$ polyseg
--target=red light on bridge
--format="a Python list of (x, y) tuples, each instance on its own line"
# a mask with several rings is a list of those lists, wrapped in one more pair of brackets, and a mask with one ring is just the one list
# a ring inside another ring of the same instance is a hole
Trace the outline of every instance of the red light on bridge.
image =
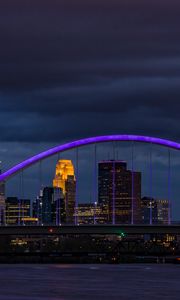
[(50, 228), (48, 229), (49, 233), (53, 233), (53, 228)]

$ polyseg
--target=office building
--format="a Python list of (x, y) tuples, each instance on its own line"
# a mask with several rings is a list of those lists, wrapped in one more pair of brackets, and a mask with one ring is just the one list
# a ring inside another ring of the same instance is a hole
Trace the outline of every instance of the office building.
[(169, 201), (167, 200), (162, 199), (158, 199), (156, 200), (157, 206), (158, 222), (160, 224), (168, 224), (169, 208), (170, 210), (169, 205)]
[(45, 225), (55, 224), (58, 225), (62, 223), (65, 223), (66, 219), (65, 218), (65, 209), (64, 200), (61, 188), (48, 187), (44, 187), (43, 192), (42, 190), (42, 195), (36, 199), (36, 208), (37, 214), (34, 214), (34, 217), (36, 217), (39, 219), (39, 223)]
[(7, 197), (5, 202), (6, 206), (5, 214), (6, 220), (6, 224), (9, 225), (23, 225), (24, 223), (24, 219), (26, 218), (30, 218), (31, 216), (31, 203), (29, 199), (19, 199), (16, 197)]
[[(148, 197), (143, 197), (141, 200), (141, 207), (142, 223), (145, 224), (150, 224), (151, 222), (153, 223), (157, 223), (158, 212), (157, 211), (157, 204), (154, 198)], [(152, 220), (152, 221), (150, 220), (151, 218)]]
[(86, 203), (82, 203), (78, 205), (78, 208), (76, 216), (77, 217), (77, 221), (79, 225), (84, 224), (104, 224), (106, 220), (104, 218), (104, 214), (103, 216), (101, 205), (100, 207), (97, 203), (93, 204)]
[(75, 204), (76, 186), (76, 181), (75, 176), (74, 167), (71, 160), (59, 160), (56, 166), (55, 179), (54, 177), (53, 183), (53, 187), (56, 188), (61, 188), (62, 190), (65, 203), (65, 207), (66, 221), (69, 224), (74, 223)]
[(98, 203), (102, 208), (103, 213), (107, 223), (115, 223), (130, 224), (132, 221), (132, 217), (134, 223), (140, 223), (141, 219), (141, 172), (133, 172), (127, 169), (127, 163), (124, 161), (116, 160), (100, 161), (98, 167)]
[(33, 218), (37, 219), (37, 224), (42, 225), (50, 225), (50, 224), (54, 225), (58, 225), (66, 222), (65, 208), (65, 204), (63, 195), (62, 190), (61, 188), (48, 187), (44, 187), (40, 192), (40, 194), (33, 203)]
[[(168, 200), (164, 200), (156, 199), (149, 197), (143, 197), (141, 200), (142, 219), (142, 223), (145, 224), (151, 224), (149, 223), (156, 224), (168, 224), (168, 218), (169, 204)], [(151, 221), (150, 219), (151, 217)]]

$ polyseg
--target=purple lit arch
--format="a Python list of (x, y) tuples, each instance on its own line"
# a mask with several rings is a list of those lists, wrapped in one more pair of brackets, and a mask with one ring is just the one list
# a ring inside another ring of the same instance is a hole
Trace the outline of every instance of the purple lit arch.
[(171, 148), (178, 150), (180, 150), (180, 143), (176, 143), (176, 142), (158, 138), (145, 136), (131, 135), (110, 135), (106, 136), (100, 136), (83, 139), (67, 143), (50, 149), (34, 156), (16, 165), (0, 175), (0, 181), (4, 181), (6, 180), (20, 171), (44, 159), (54, 155), (58, 153), (78, 147), (82, 146), (96, 143), (100, 143), (114, 141), (131, 141), (149, 143), (155, 144)]

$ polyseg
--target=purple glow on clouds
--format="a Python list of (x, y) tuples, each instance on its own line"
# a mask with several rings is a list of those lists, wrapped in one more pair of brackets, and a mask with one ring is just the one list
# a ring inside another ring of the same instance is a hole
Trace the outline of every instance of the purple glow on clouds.
[(36, 155), (18, 164), (6, 171), (0, 175), (0, 181), (2, 181), (6, 180), (13, 175), (14, 175), (23, 169), (24, 169), (38, 162), (39, 161), (54, 155), (60, 152), (62, 152), (78, 147), (95, 143), (98, 143), (114, 141), (131, 141), (149, 143), (156, 144), (178, 150), (180, 150), (180, 143), (159, 138), (145, 136), (133, 135), (109, 135), (107, 136), (100, 136), (87, 138), (71, 142), (61, 145), (55, 147)]

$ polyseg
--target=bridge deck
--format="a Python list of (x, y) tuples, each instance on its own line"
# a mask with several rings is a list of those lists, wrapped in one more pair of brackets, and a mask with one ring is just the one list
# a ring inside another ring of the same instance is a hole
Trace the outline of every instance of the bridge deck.
[(180, 225), (126, 225), (84, 225), (76, 226), (72, 225), (54, 226), (0, 226), (0, 235), (56, 235), (75, 234), (79, 235), (80, 234), (100, 234), (102, 235), (107, 234), (111, 235), (113, 234), (118, 235), (122, 233), (129, 234), (180, 234)]

